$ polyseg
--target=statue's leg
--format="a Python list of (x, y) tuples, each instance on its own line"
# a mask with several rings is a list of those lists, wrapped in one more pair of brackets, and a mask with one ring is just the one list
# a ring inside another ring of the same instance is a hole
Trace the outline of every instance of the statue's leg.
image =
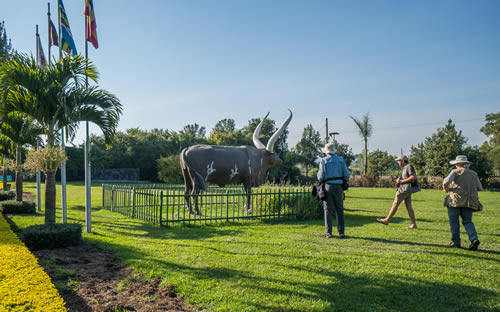
[(195, 210), (194, 214), (202, 216), (199, 208), (199, 195), (201, 194), (201, 190), (200, 185), (198, 182), (194, 182), (193, 191), (192, 190), (193, 198), (194, 202)]
[(250, 214), (252, 213), (251, 198), (251, 188), (250, 183), (245, 183), (246, 197), (246, 205), (247, 213)]
[(186, 204), (189, 210), (189, 213), (193, 213), (192, 209), (191, 200), (190, 201), (192, 194), (193, 188), (191, 180), (186, 178), (186, 176), (188, 177), (188, 175), (185, 175), (185, 194), (184, 196)]

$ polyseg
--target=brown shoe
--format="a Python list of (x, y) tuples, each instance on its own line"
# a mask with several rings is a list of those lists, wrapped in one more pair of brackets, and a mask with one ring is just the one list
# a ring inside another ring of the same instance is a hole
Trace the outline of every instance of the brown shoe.
[(450, 242), (448, 245), (448, 247), (453, 248), (461, 248), (460, 244), (455, 244), (454, 242)]

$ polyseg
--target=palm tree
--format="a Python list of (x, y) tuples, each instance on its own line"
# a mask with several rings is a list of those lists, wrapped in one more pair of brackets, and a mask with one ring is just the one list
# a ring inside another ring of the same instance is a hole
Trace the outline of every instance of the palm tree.
[(370, 122), (369, 113), (367, 113), (363, 116), (362, 120), (357, 119), (356, 117), (350, 116), (350, 117), (354, 122), (358, 128), (359, 132), (359, 135), (363, 138), (364, 144), (364, 165), (363, 174), (367, 175), (368, 163), (368, 154), (367, 145), (368, 139), (371, 135), (373, 130), (373, 127)]
[(3, 62), (0, 66), (0, 87), (3, 92), (4, 99), (0, 108), (0, 116), (4, 116), (13, 111), (21, 112), (34, 119), (44, 129), (46, 136), (46, 151), (42, 157), (47, 157), (39, 169), (46, 175), (45, 206), (45, 224), (55, 223), (55, 213), (56, 191), (55, 175), (60, 162), (65, 160), (57, 152), (53, 152), (58, 141), (58, 133), (64, 128), (68, 137), (74, 137), (80, 122), (85, 121), (91, 122), (98, 126), (103, 132), (106, 142), (110, 143), (115, 133), (122, 110), (122, 106), (116, 96), (95, 86), (85, 87), (85, 76), (97, 84), (98, 74), (96, 68), (91, 62), (80, 56), (62, 58), (56, 63), (43, 66), (37, 66), (34, 58), (19, 54), (14, 54), (12, 58)]
[(11, 156), (12, 158), (12, 142), (4, 135), (0, 133), (0, 153), (2, 169), (2, 188), (3, 192), (8, 190), (7, 179), (7, 163)]
[(23, 177), (22, 158), (23, 148), (28, 145), (35, 146), (37, 138), (43, 133), (43, 129), (36, 124), (32, 118), (16, 111), (15, 112), (11, 112), (4, 116), (0, 126), (1, 135), (4, 135), (12, 144), (15, 155), (14, 155), (16, 162), (15, 168), (16, 170), (16, 201), (22, 201), (23, 191)]

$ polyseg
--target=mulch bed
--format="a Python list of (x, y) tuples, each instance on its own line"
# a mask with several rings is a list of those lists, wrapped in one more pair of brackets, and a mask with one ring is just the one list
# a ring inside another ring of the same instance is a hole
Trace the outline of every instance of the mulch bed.
[[(33, 253), (58, 289), (65, 302), (69, 311), (85, 312), (96, 311), (103, 312), (126, 311), (156, 312), (167, 311), (203, 311), (197, 307), (187, 306), (181, 296), (176, 294), (174, 286), (170, 285), (160, 286), (161, 278), (155, 278), (149, 281), (145, 278), (134, 274), (115, 258), (111, 252), (100, 249), (83, 240), (82, 245), (48, 250), (33, 251)], [(25, 200), (34, 200), (33, 195), (24, 192), (23, 196)], [(8, 221), (13, 216), (4, 215)]]
[(122, 264), (116, 260), (110, 252), (99, 249), (84, 241), (81, 245), (71, 247), (36, 251), (32, 252), (39, 260), (39, 262), (51, 278), (53, 283), (57, 285), (69, 311), (101, 311), (105, 312), (124, 311), (201, 311), (194, 307), (186, 306), (182, 297), (176, 294), (173, 285), (160, 287), (161, 280), (157, 278), (150, 281), (136, 276)]

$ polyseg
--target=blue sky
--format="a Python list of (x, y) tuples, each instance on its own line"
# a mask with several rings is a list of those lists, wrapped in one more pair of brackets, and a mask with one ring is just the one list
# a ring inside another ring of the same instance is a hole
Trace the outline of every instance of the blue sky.
[[(486, 114), (500, 111), (500, 1), (308, 1), (276, 0), (230, 1), (214, 0), (168, 1), (152, 0), (145, 2), (136, 1), (94, 0), (100, 48), (96, 50), (89, 44), (89, 57), (100, 71), (100, 86), (117, 95), (125, 109), (119, 129), (138, 127), (142, 129), (162, 128), (179, 131), (187, 124), (197, 123), (211, 130), (217, 121), (226, 118), (234, 119), (238, 128), (243, 127), (249, 119), (262, 117), (270, 110), (270, 117), (280, 123), (286, 118), (288, 107), (293, 111), (294, 117), (289, 127), (289, 145), (294, 145), (300, 138), (305, 125), (310, 124), (323, 135), (325, 131), (325, 117), (329, 122), (329, 131), (339, 131), (338, 141), (350, 145), (355, 154), (362, 150), (362, 142), (349, 115), (360, 117), (367, 112), (371, 114), (374, 131), (369, 143), (369, 150), (379, 149), (398, 154), (423, 141), (451, 118), (468, 139), (470, 145), (480, 145), (486, 138), (479, 130)], [(4, 20), (8, 35), (17, 51), (35, 54), (35, 25), (39, 24), (44, 51), (47, 56), (47, 1), (30, 0), (18, 1), (1, 0), (0, 20)], [(83, 16), (84, 0), (63, 0), (78, 51), (84, 53)], [(52, 20), (56, 23), (57, 1), (51, 0)], [(84, 128), (74, 142), (80, 143), (84, 135)], [(98, 128), (91, 127), (91, 132), (98, 133)], [(52, 47), (52, 54), (57, 55), (57, 50)]]

